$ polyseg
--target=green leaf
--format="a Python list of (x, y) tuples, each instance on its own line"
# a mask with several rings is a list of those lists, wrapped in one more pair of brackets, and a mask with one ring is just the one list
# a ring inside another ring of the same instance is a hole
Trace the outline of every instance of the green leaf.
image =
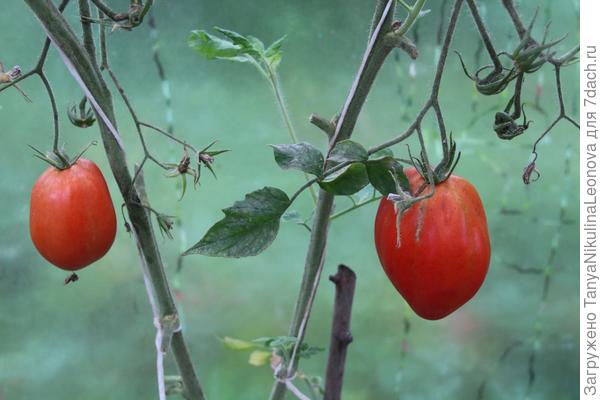
[(266, 187), (246, 195), (244, 200), (235, 202), (233, 206), (223, 210), (225, 217), (212, 226), (201, 240), (185, 252), (182, 255), (199, 254), (208, 256), (229, 257), (237, 258), (257, 255), (266, 249), (273, 241), (278, 233), (281, 216), (290, 205), (290, 201), (286, 193), (279, 189), (271, 187)]
[(264, 46), (262, 42), (258, 39), (250, 36), (246, 37), (236, 32), (221, 28), (215, 26), (215, 30), (221, 33), (229, 39), (230, 39), (233, 44), (239, 47), (242, 53), (248, 54), (255, 58), (259, 58), (264, 52)]
[(366, 166), (369, 181), (382, 195), (386, 196), (391, 193), (396, 193), (396, 179), (402, 188), (407, 191), (410, 191), (409, 181), (404, 173), (402, 165), (392, 157), (388, 156), (377, 160), (371, 160), (367, 161)]
[(351, 195), (359, 191), (369, 183), (369, 179), (367, 173), (365, 165), (362, 163), (353, 163), (319, 182), (319, 184), (324, 190), (337, 195)]
[(233, 338), (227, 336), (221, 339), (223, 343), (227, 348), (238, 351), (251, 349), (256, 347), (256, 344), (255, 344), (251, 342)]
[(300, 347), (298, 353), (298, 357), (307, 359), (319, 353), (324, 351), (324, 348), (321, 347), (311, 346), (306, 343), (303, 343)]
[(322, 153), (316, 148), (310, 144), (305, 142), (295, 144), (288, 144), (270, 145), (274, 150), (274, 155), (276, 163), (283, 169), (296, 169), (317, 176), (321, 176), (324, 160)]
[[(253, 340), (252, 342), (264, 347), (276, 350), (278, 354), (286, 359), (290, 359), (294, 346), (297, 341), (297, 337), (287, 336), (279, 336), (277, 337), (263, 337)], [(298, 347), (297, 358), (309, 358), (318, 353), (324, 350), (323, 348), (310, 345), (306, 343), (303, 343)]]
[(369, 158), (371, 160), (377, 160), (388, 157), (394, 157), (392, 149), (386, 148), (372, 154)]
[(274, 348), (281, 348), (290, 347), (294, 345), (297, 341), (297, 338), (292, 336), (281, 336), (273, 338), (273, 340), (268, 342), (268, 346)]
[(192, 31), (188, 40), (188, 45), (209, 59), (225, 59), (233, 61), (244, 62), (253, 61), (256, 66), (265, 74), (267, 74), (266, 67), (276, 69), (282, 58), (282, 43), (286, 36), (280, 38), (265, 49), (264, 43), (259, 39), (250, 35), (245, 36), (233, 31), (215, 26), (215, 30), (219, 32), (227, 38), (224, 40), (212, 35), (203, 30)]
[(336, 144), (329, 157), (329, 160), (339, 163), (348, 161), (353, 162), (365, 162), (368, 158), (368, 152), (363, 146), (356, 142), (349, 140), (343, 140)]
[(210, 60), (217, 59), (223, 59), (240, 62), (245, 62), (250, 61), (241, 48), (241, 47), (229, 41), (221, 39), (202, 30), (196, 30), (191, 32), (188, 38), (188, 46), (190, 47), (200, 54)]
[(266, 50), (264, 56), (268, 63), (273, 69), (277, 68), (282, 58), (283, 53), (281, 49), (282, 48), (282, 44), (285, 38), (285, 36), (272, 43)]

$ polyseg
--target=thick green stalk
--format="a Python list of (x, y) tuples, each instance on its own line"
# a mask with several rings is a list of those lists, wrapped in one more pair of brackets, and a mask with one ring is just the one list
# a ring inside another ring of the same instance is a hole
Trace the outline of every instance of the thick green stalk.
[[(298, 338), (296, 346), (300, 346), (303, 340), (315, 292), (319, 282), (325, 255), (328, 228), (334, 200), (334, 195), (320, 189), (318, 196), (310, 242), (305, 262), (304, 274), (291, 325), (289, 335)], [(394, 7), (393, 0), (389, 5), (387, 17), (380, 27), (377, 37), (373, 43), (370, 39), (367, 52), (344, 107), (334, 136), (330, 144), (330, 150), (336, 142), (350, 137), (364, 103), (376, 76), (391, 48), (384, 44), (384, 35), (390, 31)], [(286, 391), (285, 379), (293, 375), (297, 367), (297, 359), (293, 359), (292, 367), (282, 368), (279, 373), (278, 379), (275, 383), (270, 398), (272, 400), (280, 400), (285, 397)], [(376, 26), (372, 31), (377, 33), (377, 27), (388, 4), (388, 0), (378, 0), (373, 20), (376, 21)]]
[[(162, 317), (178, 315), (166, 277), (150, 219), (144, 208), (140, 206), (138, 193), (132, 187), (132, 178), (127, 164), (124, 149), (98, 114), (98, 120), (102, 138), (112, 172), (125, 201), (132, 226), (138, 238), (141, 251), (147, 265), (152, 285)], [(96, 64), (92, 62), (88, 54), (66, 21), (50, 0), (25, 0), (46, 30), (54, 43), (74, 67), (76, 71), (112, 124), (116, 126), (111, 96)], [(174, 333), (171, 346), (176, 361), (189, 399), (203, 400), (204, 396), (195, 372), (181, 332)]]

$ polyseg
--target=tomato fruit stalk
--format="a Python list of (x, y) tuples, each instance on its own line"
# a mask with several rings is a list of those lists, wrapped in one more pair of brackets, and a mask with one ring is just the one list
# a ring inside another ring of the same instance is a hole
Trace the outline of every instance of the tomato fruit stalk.
[[(434, 195), (413, 205), (401, 216), (399, 244), (397, 238), (396, 212), (393, 202), (385, 198), (381, 200), (375, 220), (375, 244), (379, 258), (384, 270), (391, 282), (415, 312), (423, 318), (431, 320), (441, 319), (458, 309), (473, 297), (481, 286), (487, 273), (490, 259), (490, 243), (484, 207), (474, 186), (461, 177), (451, 175), (447, 180), (436, 185)], [(413, 167), (406, 171), (413, 192), (419, 189), (425, 181)]]
[(30, 230), (31, 238), (36, 248), (47, 261), (62, 269), (72, 271), (81, 269), (103, 257), (111, 247), (116, 235), (116, 215), (107, 185), (99, 168), (93, 162), (80, 157), (74, 164), (62, 170), (52, 166), (39, 177), (32, 189), (30, 203)]

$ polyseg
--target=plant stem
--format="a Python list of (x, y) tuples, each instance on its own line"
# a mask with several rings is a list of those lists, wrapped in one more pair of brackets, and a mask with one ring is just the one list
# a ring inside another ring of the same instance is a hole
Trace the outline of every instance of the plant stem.
[(95, 46), (93, 37), (92, 26), (90, 21), (91, 17), (91, 12), (88, 0), (79, 0), (79, 7), (81, 20), (82, 30), (83, 44), (88, 54), (93, 65), (97, 65), (96, 54)]
[[(267, 72), (266, 76), (271, 86), (281, 114), (293, 144), (298, 143), (298, 138), (290, 118), (289, 111), (286, 104), (276, 71), (269, 65), (265, 62)], [(316, 204), (317, 200), (316, 190), (310, 185), (309, 190), (314, 203)], [(312, 178), (306, 173), (304, 173), (305, 179), (308, 181)]]
[(480, 33), (481, 38), (494, 65), (495, 71), (502, 71), (503, 67), (501, 63), (495, 50), (482, 18), (477, 7), (474, 0), (466, 0), (469, 7), (474, 20), (478, 29)]
[(60, 132), (59, 127), (59, 119), (56, 101), (53, 92), (52, 88), (44, 72), (40, 71), (38, 74), (44, 85), (48, 94), (51, 105), (53, 116), (54, 125), (53, 148), (53, 152), (60, 157), (59, 146), (59, 136)]
[[(135, 201), (130, 201), (130, 190), (132, 186), (132, 178), (126, 160), (126, 156), (117, 139), (96, 110), (102, 138), (111, 169), (125, 201), (132, 226), (139, 240), (139, 246), (148, 267), (152, 287), (156, 297), (161, 316), (177, 316), (177, 310), (166, 277), (150, 219), (145, 209), (139, 205), (139, 195), (134, 193)], [(48, 34), (66, 62), (70, 63), (113, 126), (116, 125), (111, 95), (101, 75), (71, 28), (55, 6), (50, 0), (25, 0)], [(174, 333), (171, 345), (185, 388), (187, 397), (196, 400), (203, 400), (204, 396), (185, 345), (181, 331)]]
[(91, 0), (95, 5), (95, 6), (112, 20), (115, 21), (121, 21), (127, 19), (127, 14), (125, 13), (119, 13), (115, 12), (101, 0)]
[(377, 196), (370, 199), (354, 205), (334, 214), (330, 216), (329, 220), (332, 221), (340, 217), (344, 216), (344, 215), (364, 206), (382, 199), (381, 198), (384, 196)]
[(397, 35), (403, 35), (408, 32), (408, 31), (412, 26), (418, 17), (423, 7), (426, 0), (417, 0), (417, 2), (411, 7), (407, 17), (402, 23), (401, 27), (394, 33)]
[(520, 39), (524, 37), (527, 31), (518, 12), (517, 11), (512, 0), (502, 0), (503, 5), (509, 14), (512, 20)]
[[(384, 44), (384, 37), (391, 29), (395, 0), (378, 0), (373, 21), (378, 21), (371, 37), (364, 57), (337, 125), (335, 134), (330, 143), (330, 151), (337, 141), (350, 137), (368, 93), (380, 68), (391, 49)], [(334, 195), (320, 189), (318, 197), (311, 233), (310, 242), (306, 258), (303, 278), (293, 317), (288, 335), (298, 338), (294, 347), (294, 354), (303, 341), (310, 313), (323, 267), (329, 223), (329, 218), (333, 209)], [(293, 356), (289, 366), (281, 369), (270, 396), (270, 400), (280, 400), (284, 398), (286, 393), (285, 380), (294, 375), (297, 367), (297, 358)]]
[(289, 114), (282, 92), (276, 72), (268, 65), (267, 70), (268, 74), (267, 75), (275, 96), (277, 102), (283, 119), (285, 124), (293, 143), (298, 143), (298, 138), (296, 134), (295, 130), (292, 124)]

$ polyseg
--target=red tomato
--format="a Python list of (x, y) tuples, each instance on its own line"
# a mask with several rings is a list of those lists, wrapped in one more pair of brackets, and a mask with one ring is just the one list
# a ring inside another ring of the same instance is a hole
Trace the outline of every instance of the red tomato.
[(104, 256), (112, 245), (116, 234), (116, 215), (107, 185), (101, 172), (94, 162), (81, 158), (72, 166), (64, 171), (50, 166), (36, 182), (32, 190), (30, 206), (30, 232), (33, 243), (42, 256), (51, 263), (60, 268), (71, 271), (83, 268)]
[[(375, 243), (380, 261), (389, 279), (415, 312), (423, 318), (431, 320), (440, 319), (455, 311), (473, 297), (482, 285), (488, 269), (490, 258), (490, 244), (485, 212), (477, 191), (468, 181), (460, 177), (452, 175), (448, 180), (436, 185), (434, 197), (418, 202), (405, 212), (401, 219), (401, 238), (399, 248), (397, 244), (396, 213), (393, 202), (383, 198), (379, 206), (375, 221)], [(413, 193), (424, 183), (423, 179), (414, 168), (407, 171)]]

